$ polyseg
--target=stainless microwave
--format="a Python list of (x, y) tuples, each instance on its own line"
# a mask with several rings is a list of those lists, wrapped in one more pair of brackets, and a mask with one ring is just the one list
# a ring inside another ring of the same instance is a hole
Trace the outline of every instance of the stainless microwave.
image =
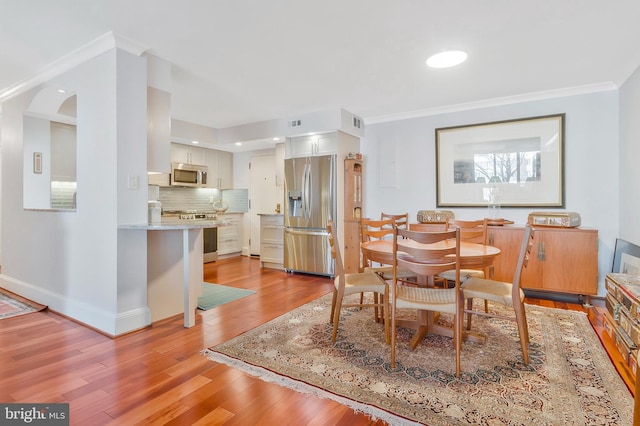
[(172, 163), (171, 178), (171, 186), (196, 187), (206, 187), (207, 181), (207, 173), (208, 171), (207, 166), (197, 165), (174, 162)]

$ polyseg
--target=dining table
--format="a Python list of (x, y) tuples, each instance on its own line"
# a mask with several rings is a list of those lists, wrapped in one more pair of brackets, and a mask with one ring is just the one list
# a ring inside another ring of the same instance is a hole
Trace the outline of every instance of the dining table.
[[(416, 320), (403, 320), (397, 324), (417, 330), (410, 342), (410, 347), (414, 350), (426, 335), (431, 334), (453, 337), (453, 327), (438, 324), (438, 312), (419, 310)], [(500, 253), (500, 249), (491, 245), (460, 241), (460, 269), (484, 269), (492, 265), (493, 261)], [(393, 241), (381, 239), (361, 242), (361, 249), (364, 257), (374, 262), (387, 265), (393, 265)], [(463, 330), (463, 340), (483, 343), (487, 340), (484, 334), (471, 330)], [(433, 248), (443, 248), (455, 246), (455, 240), (444, 240), (444, 241), (426, 245)], [(417, 285), (434, 286), (433, 277), (419, 277)], [(426, 246), (413, 240), (406, 240), (401, 243), (408, 246)]]

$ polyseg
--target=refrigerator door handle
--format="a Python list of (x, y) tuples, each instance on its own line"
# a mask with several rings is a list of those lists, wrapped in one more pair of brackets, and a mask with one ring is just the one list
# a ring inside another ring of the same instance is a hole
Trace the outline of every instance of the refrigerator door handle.
[(310, 220), (313, 206), (312, 205), (311, 193), (312, 183), (313, 176), (311, 166), (311, 162), (308, 162), (307, 169), (307, 178), (305, 190), (306, 190), (305, 198), (307, 209), (307, 220)]
[(303, 178), (302, 201), (302, 215), (305, 220), (309, 220), (310, 216), (309, 196), (310, 192), (310, 164), (306, 160), (303, 172)]
[(300, 229), (286, 228), (284, 229), (285, 233), (296, 235), (304, 235), (325, 236), (330, 234), (325, 230), (316, 230)]
[(304, 166), (302, 172), (302, 176), (301, 197), (301, 215), (303, 219), (306, 219), (306, 195), (305, 191), (306, 187), (307, 171), (307, 164), (305, 160)]

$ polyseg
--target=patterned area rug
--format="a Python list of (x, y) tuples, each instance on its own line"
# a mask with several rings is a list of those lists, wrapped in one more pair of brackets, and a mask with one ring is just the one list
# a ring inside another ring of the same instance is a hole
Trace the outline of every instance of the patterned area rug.
[[(631, 394), (615, 370), (584, 313), (526, 305), (531, 337), (529, 365), (523, 365), (515, 323), (504, 320), (474, 317), (474, 328), (488, 335), (486, 344), (463, 343), (461, 379), (455, 379), (455, 358), (451, 338), (427, 336), (414, 352), (406, 348), (413, 331), (400, 328), (398, 335), (397, 369), (392, 370), (389, 363), (390, 349), (384, 342), (382, 325), (374, 322), (370, 309), (344, 311), (336, 345), (331, 344), (331, 328), (328, 322), (332, 295), (327, 295), (224, 343), (202, 352), (214, 361), (225, 363), (260, 378), (300, 391), (332, 399), (391, 424), (465, 425), (470, 424), (499, 425), (581, 425), (590, 424), (631, 425), (633, 406)], [(444, 317), (439, 321), (446, 322), (451, 318)]]
[(30, 301), (19, 296), (4, 289), (0, 288), (0, 319), (8, 318), (26, 314), (43, 310), (46, 306)]

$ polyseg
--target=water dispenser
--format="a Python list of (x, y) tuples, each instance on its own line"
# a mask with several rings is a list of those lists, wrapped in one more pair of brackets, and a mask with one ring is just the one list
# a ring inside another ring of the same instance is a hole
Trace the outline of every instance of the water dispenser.
[(301, 191), (288, 191), (287, 195), (288, 211), (288, 215), (291, 217), (302, 217), (302, 195)]

